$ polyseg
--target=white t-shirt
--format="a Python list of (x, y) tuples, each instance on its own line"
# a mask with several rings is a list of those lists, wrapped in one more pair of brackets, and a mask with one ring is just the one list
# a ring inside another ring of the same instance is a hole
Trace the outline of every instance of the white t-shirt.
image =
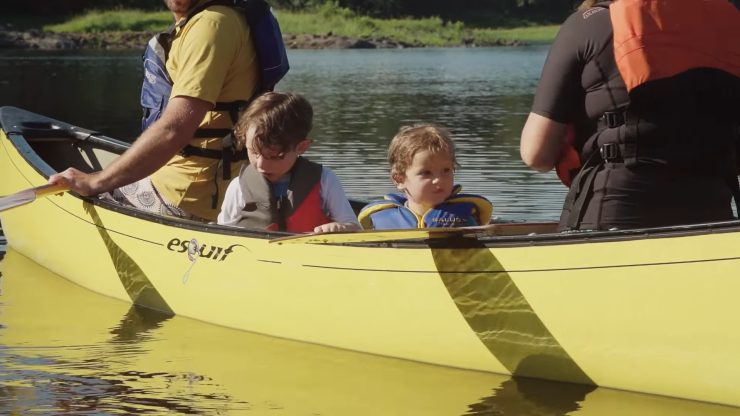
[[(320, 195), (322, 203), (322, 209), (325, 215), (333, 221), (341, 223), (353, 223), (358, 224), (357, 218), (345, 194), (342, 186), (338, 178), (334, 172), (326, 166), (322, 166), (322, 172), (320, 182)], [(217, 220), (218, 224), (235, 226), (241, 219), (241, 212), (247, 202), (242, 192), (238, 177), (232, 180), (227, 188), (222, 206)]]

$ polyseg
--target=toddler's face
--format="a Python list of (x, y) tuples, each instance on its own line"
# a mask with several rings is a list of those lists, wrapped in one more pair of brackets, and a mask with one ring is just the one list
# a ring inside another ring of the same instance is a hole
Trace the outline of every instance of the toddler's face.
[(306, 151), (310, 144), (309, 140), (305, 139), (299, 143), (294, 149), (283, 152), (268, 148), (263, 148), (258, 151), (255, 146), (255, 128), (250, 128), (246, 134), (246, 147), (249, 161), (255, 168), (260, 173), (270, 182), (275, 182), (290, 171), (295, 163), (298, 157)]
[(411, 209), (419, 215), (423, 214), (426, 210), (441, 203), (449, 197), (452, 191), (454, 183), (454, 166), (450, 154), (446, 152), (432, 153), (426, 149), (415, 154), (411, 164), (401, 178), (394, 178), (398, 189), (405, 192)]

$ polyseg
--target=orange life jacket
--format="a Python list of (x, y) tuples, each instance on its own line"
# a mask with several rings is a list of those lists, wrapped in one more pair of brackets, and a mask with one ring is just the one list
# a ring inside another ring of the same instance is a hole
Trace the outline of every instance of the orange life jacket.
[(740, 77), (740, 11), (727, 0), (617, 0), (609, 6), (613, 31), (615, 62), (629, 92), (646, 82), (673, 76), (693, 68), (716, 68)]

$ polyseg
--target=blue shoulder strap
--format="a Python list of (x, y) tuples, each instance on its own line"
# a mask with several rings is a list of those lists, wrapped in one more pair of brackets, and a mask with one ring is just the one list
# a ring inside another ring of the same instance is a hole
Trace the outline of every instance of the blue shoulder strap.
[(233, 0), (236, 8), (244, 10), (245, 14), (255, 46), (261, 73), (260, 93), (273, 90), (276, 84), (285, 76), (289, 69), (289, 65), (286, 48), (284, 43), (278, 21), (273, 14), (269, 5), (265, 0)]
[[(172, 82), (166, 70), (165, 64), (171, 45), (171, 40), (176, 28), (185, 25), (189, 19), (211, 6), (218, 5), (233, 7), (245, 15), (257, 56), (260, 76), (260, 84), (251, 98), (247, 101), (217, 102), (214, 111), (228, 111), (233, 123), (236, 123), (240, 111), (259, 94), (273, 90), (275, 86), (285, 75), (289, 69), (287, 54), (278, 22), (273, 14), (269, 5), (265, 0), (212, 0), (201, 3), (188, 12), (187, 16), (164, 32), (157, 35), (150, 41), (144, 55), (145, 80), (141, 98), (141, 103), (145, 112), (142, 125), (143, 130), (159, 118), (167, 103), (171, 90)], [(225, 136), (231, 132), (227, 129), (199, 129), (194, 137), (206, 137)], [(159, 81), (156, 85), (148, 85), (147, 80), (152, 84), (155, 79)]]
[(365, 206), (358, 215), (358, 220), (364, 229), (385, 229), (416, 228), (418, 225), (418, 220), (413, 212), (404, 206), (406, 199), (404, 196), (396, 194), (388, 194), (384, 196), (384, 200), (374, 201)]

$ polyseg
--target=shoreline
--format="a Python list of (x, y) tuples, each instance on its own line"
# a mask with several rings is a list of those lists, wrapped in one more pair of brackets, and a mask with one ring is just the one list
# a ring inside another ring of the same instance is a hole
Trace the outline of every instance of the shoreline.
[[(46, 32), (35, 29), (24, 31), (7, 30), (0, 28), (0, 49), (70, 50), (96, 49), (111, 50), (122, 50), (143, 49), (149, 40), (156, 33), (150, 32), (113, 32), (91, 33), (62, 33)], [(429, 46), (422, 44), (413, 44), (395, 41), (387, 38), (371, 39), (362, 39), (343, 36), (336, 36), (331, 31), (323, 35), (299, 34), (284, 34), (283, 38), (287, 49), (344, 49), (421, 48)], [(448, 45), (452, 47), (521, 46), (527, 44), (519, 41), (499, 41), (483, 45), (467, 42), (457, 45)]]

